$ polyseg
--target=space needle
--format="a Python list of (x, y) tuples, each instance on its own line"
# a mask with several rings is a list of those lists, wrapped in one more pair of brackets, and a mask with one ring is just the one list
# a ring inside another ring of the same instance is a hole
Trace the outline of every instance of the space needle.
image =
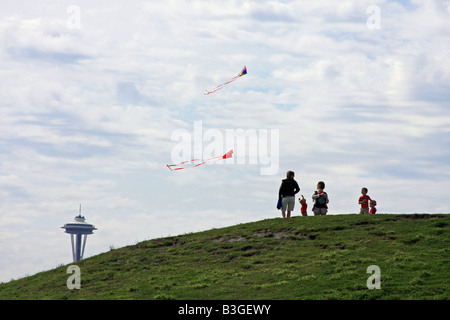
[(65, 229), (65, 233), (67, 233), (71, 235), (72, 252), (73, 256), (73, 262), (81, 261), (83, 258), (85, 247), (86, 245), (87, 235), (93, 234), (93, 230), (97, 230), (94, 225), (85, 222), (85, 217), (81, 216), (81, 204), (80, 209), (79, 215), (75, 217), (73, 222), (64, 224), (61, 228)]

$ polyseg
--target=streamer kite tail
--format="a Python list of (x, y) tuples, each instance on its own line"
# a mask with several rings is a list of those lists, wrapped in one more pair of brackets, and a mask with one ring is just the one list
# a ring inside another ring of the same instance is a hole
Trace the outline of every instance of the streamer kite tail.
[(203, 160), (204, 159), (194, 159), (182, 162), (178, 164), (170, 164), (172, 165), (167, 164), (166, 166), (172, 171), (180, 170), (188, 168), (197, 167), (204, 164), (208, 162), (217, 161), (223, 159), (225, 159), (232, 158), (233, 150), (230, 150), (225, 154), (221, 156), (214, 157)]
[(205, 95), (208, 95), (222, 89), (224, 86), (238, 79), (238, 78), (247, 74), (247, 69), (245, 65), (244, 67), (238, 75), (223, 83), (217, 86), (213, 89), (211, 91), (207, 90), (204, 91), (207, 91), (203, 94)]

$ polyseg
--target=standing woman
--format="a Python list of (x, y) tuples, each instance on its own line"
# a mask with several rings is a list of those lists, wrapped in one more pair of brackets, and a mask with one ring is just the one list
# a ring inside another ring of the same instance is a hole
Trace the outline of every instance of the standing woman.
[[(286, 174), (286, 179), (283, 179), (279, 190), (279, 196), (282, 200), (282, 207), (281, 209), (283, 218), (290, 218), (291, 213), (294, 209), (295, 203), (295, 194), (299, 192), (300, 188), (298, 184), (294, 179), (295, 175), (293, 171), (288, 171)], [(286, 214), (286, 209), (287, 211), (287, 217)]]

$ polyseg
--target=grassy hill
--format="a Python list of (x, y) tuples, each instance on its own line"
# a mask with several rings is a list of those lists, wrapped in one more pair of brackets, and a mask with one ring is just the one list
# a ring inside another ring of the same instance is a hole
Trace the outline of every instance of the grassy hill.
[[(288, 299), (450, 299), (449, 238), (450, 215), (444, 214), (385, 215), (381, 214), (364, 216), (353, 214), (310, 217), (297, 217), (287, 220), (277, 218), (200, 232), (150, 240), (97, 255), (77, 263), (81, 271), (81, 289), (69, 290), (66, 285), (68, 265), (0, 285), (0, 299)], [(367, 270), (370, 265), (378, 265), (381, 275), (381, 289), (368, 290), (366, 282), (371, 275)]]

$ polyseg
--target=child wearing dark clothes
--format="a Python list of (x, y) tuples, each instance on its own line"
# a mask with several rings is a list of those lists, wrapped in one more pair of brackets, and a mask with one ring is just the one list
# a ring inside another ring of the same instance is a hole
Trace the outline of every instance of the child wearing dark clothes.
[(323, 181), (319, 181), (317, 185), (317, 189), (312, 196), (313, 202), (314, 200), (314, 205), (312, 210), (314, 213), (314, 215), (326, 215), (328, 210), (328, 206), (329, 200), (328, 196), (326, 192), (324, 192), (325, 184)]

